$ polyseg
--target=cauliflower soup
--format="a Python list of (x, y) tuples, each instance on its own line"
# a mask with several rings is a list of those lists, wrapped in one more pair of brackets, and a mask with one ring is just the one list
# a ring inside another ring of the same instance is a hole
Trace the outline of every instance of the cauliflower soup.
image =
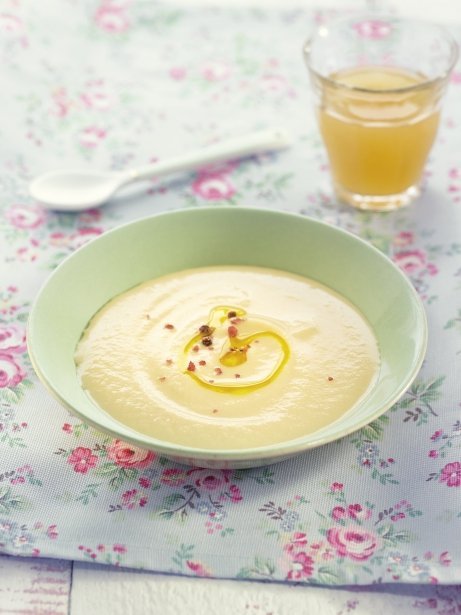
[(374, 334), (364, 317), (350, 302), (322, 284), (288, 272), (258, 267), (218, 266), (186, 270), (147, 281), (110, 300), (89, 322), (77, 346), (75, 360), (81, 384), (96, 404), (117, 420), (135, 430), (158, 439), (181, 445), (206, 449), (239, 449), (259, 447), (295, 439), (316, 431), (340, 418), (362, 398), (374, 383), (379, 367), (379, 352)]

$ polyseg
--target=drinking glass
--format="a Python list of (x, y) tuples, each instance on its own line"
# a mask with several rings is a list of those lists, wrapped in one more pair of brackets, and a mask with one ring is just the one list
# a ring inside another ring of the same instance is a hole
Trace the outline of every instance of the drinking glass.
[(315, 100), (319, 128), (328, 155), (335, 192), (341, 201), (364, 210), (389, 211), (410, 204), (420, 193), (420, 186), (425, 164), (436, 136), (440, 118), (441, 101), (458, 55), (458, 46), (448, 31), (440, 26), (424, 21), (365, 15), (353, 15), (341, 20), (322, 25), (304, 46), (304, 56), (308, 67)]

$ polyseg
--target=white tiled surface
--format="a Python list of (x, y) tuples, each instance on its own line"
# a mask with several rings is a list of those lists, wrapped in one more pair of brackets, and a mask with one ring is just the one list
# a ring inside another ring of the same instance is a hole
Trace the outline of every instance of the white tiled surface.
[[(5, 556), (0, 556), (0, 614), (32, 613), (38, 615), (65, 615), (69, 613), (72, 566), (72, 563), (58, 560), (9, 558)], [(94, 611), (88, 610), (87, 615)]]
[(388, 588), (369, 588), (356, 591), (252, 582), (218, 581), (207, 579), (193, 579), (122, 570), (112, 570), (102, 567), (52, 560), (9, 558), (0, 556), (0, 614), (5, 615), (21, 614), (46, 615), (172, 615), (295, 615), (390, 615), (396, 613), (400, 615), (429, 613), (448, 615), (461, 612), (461, 586), (432, 587), (428, 586), (396, 586), (391, 593)]

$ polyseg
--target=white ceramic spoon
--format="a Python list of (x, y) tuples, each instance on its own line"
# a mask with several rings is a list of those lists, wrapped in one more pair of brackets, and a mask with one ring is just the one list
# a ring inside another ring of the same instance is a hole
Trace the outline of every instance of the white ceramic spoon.
[(47, 173), (34, 179), (29, 187), (30, 195), (45, 207), (60, 211), (78, 211), (99, 206), (111, 198), (113, 194), (123, 186), (137, 181), (151, 179), (175, 172), (192, 170), (216, 162), (248, 156), (262, 151), (277, 150), (287, 147), (290, 143), (288, 135), (281, 129), (271, 129), (250, 134), (215, 144), (201, 150), (135, 169), (122, 172), (100, 172), (72, 170), (64, 170)]

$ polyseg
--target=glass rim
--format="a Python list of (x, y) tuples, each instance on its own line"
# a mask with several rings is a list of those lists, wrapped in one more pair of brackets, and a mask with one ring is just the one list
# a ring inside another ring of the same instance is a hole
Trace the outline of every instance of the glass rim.
[[(338, 89), (343, 89), (352, 93), (354, 92), (378, 95), (393, 94), (403, 94), (424, 89), (431, 86), (445, 82), (449, 77), (458, 60), (460, 52), (459, 45), (451, 34), (445, 27), (418, 19), (398, 18), (387, 16), (380, 16), (394, 23), (409, 24), (420, 24), (437, 29), (444, 34), (449, 46), (450, 54), (448, 60), (446, 69), (438, 76), (410, 85), (393, 88), (379, 89), (349, 85), (343, 82), (331, 78), (322, 74), (312, 66), (310, 59), (312, 55), (312, 46), (319, 33), (321, 28), (317, 29), (312, 36), (307, 39), (303, 46), (303, 54), (307, 67), (311, 74), (321, 81), (325, 85)], [(377, 15), (365, 14), (361, 13), (354, 16), (350, 16), (331, 22), (334, 24), (349, 22), (353, 19), (375, 19), (381, 17)], [(390, 67), (393, 65), (381, 64), (376, 67)]]

